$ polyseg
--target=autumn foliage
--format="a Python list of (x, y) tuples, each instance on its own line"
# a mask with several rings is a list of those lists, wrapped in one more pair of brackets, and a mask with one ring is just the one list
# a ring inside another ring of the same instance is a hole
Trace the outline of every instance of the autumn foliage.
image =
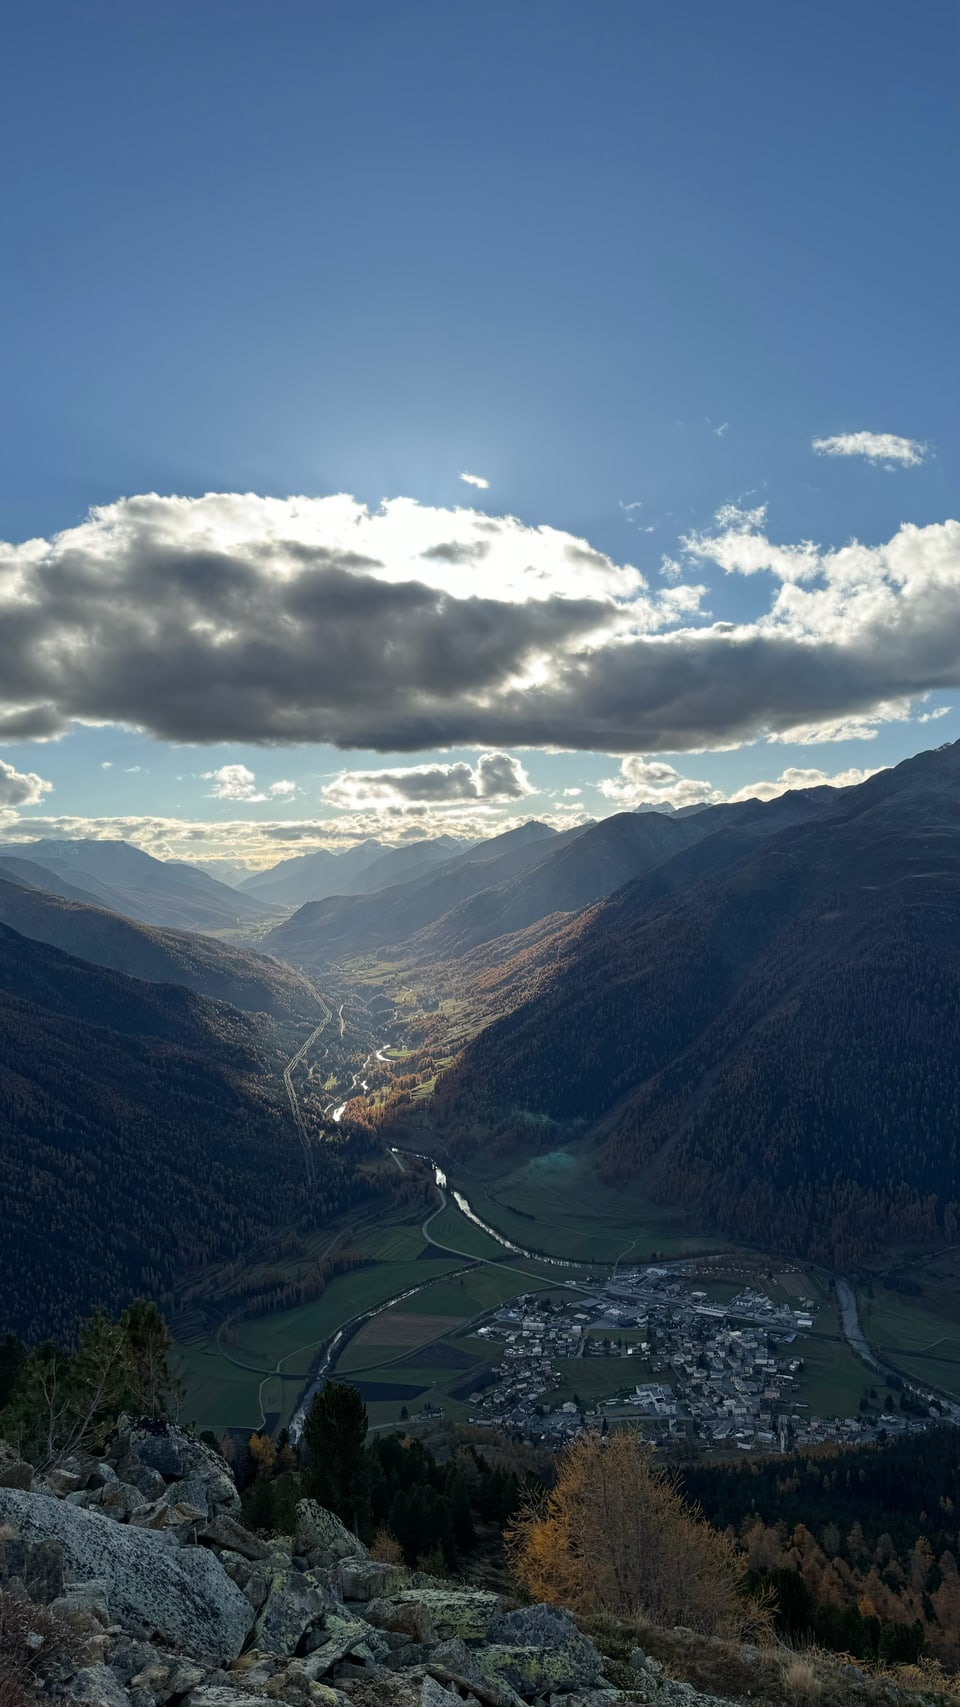
[(744, 1563), (733, 1542), (717, 1532), (679, 1496), (667, 1472), (655, 1463), (652, 1447), (627, 1428), (605, 1438), (593, 1433), (583, 1436), (565, 1450), (559, 1462), (556, 1487), (539, 1502), (526, 1507), (507, 1531), (508, 1556), (516, 1576), (535, 1600), (559, 1603), (581, 1612), (607, 1612), (627, 1616), (640, 1612), (667, 1626), (682, 1624), (703, 1634), (735, 1636), (765, 1624), (764, 1609), (741, 1594)]

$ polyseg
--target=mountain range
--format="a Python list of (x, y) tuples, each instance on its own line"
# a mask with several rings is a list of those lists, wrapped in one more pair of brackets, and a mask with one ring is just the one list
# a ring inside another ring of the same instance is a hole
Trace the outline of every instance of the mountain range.
[(349, 895), (367, 893), (423, 875), (471, 846), (471, 842), (448, 835), (391, 848), (371, 837), (343, 851), (322, 849), (284, 859), (271, 868), (250, 874), (239, 885), (244, 894), (286, 908), (335, 895)]
[[(150, 925), (208, 931), (227, 929), (277, 916), (280, 909), (243, 893), (185, 862), (160, 860), (125, 842), (93, 839), (47, 840), (0, 845), (0, 867), (24, 860), (56, 878), (61, 896), (108, 908)], [(14, 865), (3, 874), (16, 875)]]
[[(230, 1003), (240, 1010), (289, 1017), (319, 1019), (321, 1007), (312, 985), (297, 971), (271, 957), (242, 950), (194, 932), (151, 927), (78, 898), (81, 893), (29, 861), (0, 860), (0, 922), (28, 938), (49, 944), (85, 961), (146, 980), (181, 985), (201, 995)], [(47, 881), (60, 885), (53, 893), (37, 886)]]
[(548, 1116), (555, 1142), (574, 1132), (592, 1131), (598, 1168), (611, 1181), (642, 1173), (654, 1195), (695, 1208), (706, 1224), (841, 1264), (890, 1239), (952, 1237), (960, 1225), (960, 752), (960, 744), (916, 757), (855, 787), (809, 801), (800, 822), (783, 822), (798, 810), (790, 796), (744, 813), (723, 806), (686, 820), (707, 833), (553, 933), (548, 968), (534, 951), (525, 995), (521, 964), (515, 1008), (471, 1041), (442, 1084), (438, 1113), (451, 1134), (505, 1123), (520, 1134)]

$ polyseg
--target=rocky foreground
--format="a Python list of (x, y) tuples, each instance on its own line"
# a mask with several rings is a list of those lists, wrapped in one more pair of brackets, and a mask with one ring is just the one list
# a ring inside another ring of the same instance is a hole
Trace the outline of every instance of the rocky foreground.
[[(310, 1500), (299, 1503), (295, 1536), (266, 1539), (241, 1525), (238, 1490), (222, 1458), (191, 1435), (174, 1427), (136, 1426), (124, 1418), (105, 1458), (77, 1458), (39, 1479), (0, 1442), (0, 1599), (18, 1615), (21, 1642), (29, 1652), (30, 1694), (97, 1707), (264, 1707), (279, 1702), (298, 1707), (551, 1707), (614, 1707), (621, 1701), (691, 1707), (720, 1701), (663, 1675), (658, 1664), (638, 1651), (631, 1655), (629, 1688), (617, 1688), (604, 1676), (602, 1656), (565, 1613), (549, 1606), (512, 1608), (496, 1593), (448, 1583), (375, 1560), (337, 1518)], [(0, 1613), (0, 1665), (4, 1633)]]

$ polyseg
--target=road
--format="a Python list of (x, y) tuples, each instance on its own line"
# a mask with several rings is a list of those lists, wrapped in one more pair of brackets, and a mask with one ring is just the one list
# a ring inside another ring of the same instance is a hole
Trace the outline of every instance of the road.
[(314, 1184), (313, 1161), (309, 1137), (292, 1079), (293, 1072), (333, 1018), (332, 1011), (322, 996), (317, 991), (318, 999), (324, 1012), (324, 1017), (302, 1044), (283, 1070), (283, 1080), (293, 1117), (304, 1152), (305, 1166), (310, 1184)]

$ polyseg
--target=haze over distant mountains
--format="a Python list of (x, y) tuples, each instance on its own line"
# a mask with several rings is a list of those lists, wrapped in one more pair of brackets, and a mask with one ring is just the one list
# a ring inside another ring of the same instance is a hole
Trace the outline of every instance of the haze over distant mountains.
[[(182, 985), (198, 994), (230, 1003), (241, 1011), (319, 1018), (321, 1009), (314, 987), (292, 968), (271, 957), (242, 950), (199, 934), (143, 925), (120, 914), (40, 887), (44, 879), (59, 880), (29, 862), (0, 860), (0, 922), (28, 938), (49, 944), (85, 961), (142, 979)], [(12, 866), (21, 868), (14, 878)]]
[(322, 850), (285, 859), (270, 869), (253, 873), (239, 885), (246, 894), (283, 906), (295, 906), (332, 895), (347, 895), (369, 892), (425, 874), (432, 868), (471, 846), (472, 842), (444, 834), (432, 839), (390, 848), (372, 837), (342, 851)]
[(52, 874), (61, 882), (60, 892), (68, 899), (80, 899), (111, 908), (147, 924), (187, 929), (219, 930), (266, 918), (274, 911), (270, 904), (252, 899), (198, 869), (182, 862), (162, 861), (123, 841), (87, 840), (45, 840), (0, 844), (0, 861), (26, 860)]

